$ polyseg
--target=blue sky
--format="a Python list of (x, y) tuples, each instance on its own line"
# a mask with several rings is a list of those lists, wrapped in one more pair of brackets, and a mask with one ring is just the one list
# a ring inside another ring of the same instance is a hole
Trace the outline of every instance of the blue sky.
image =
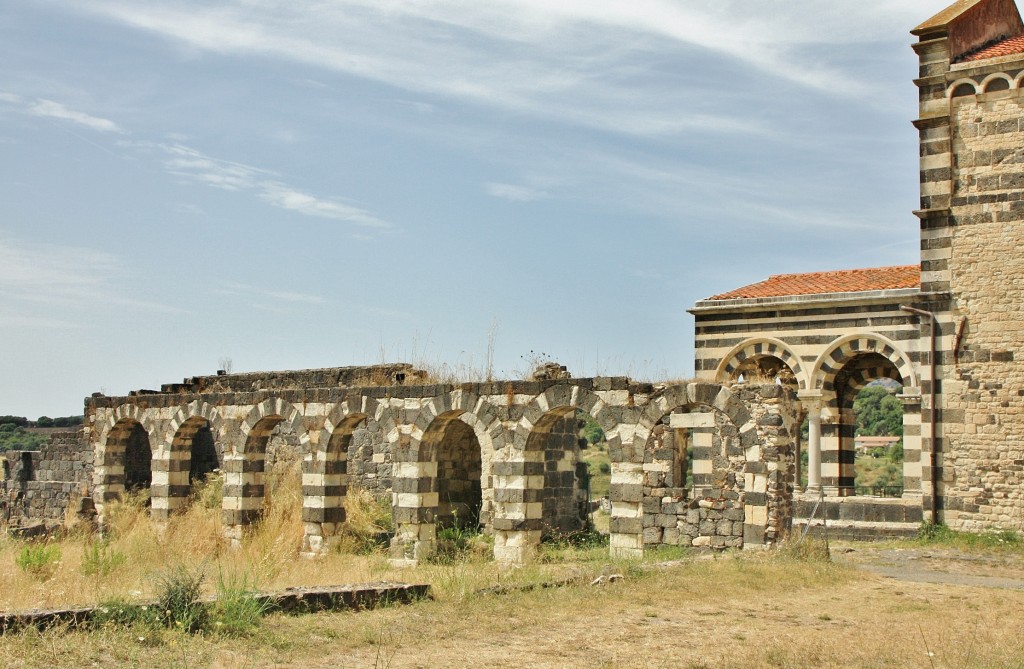
[(515, 378), (541, 353), (580, 375), (621, 374), (654, 380), (692, 375), (692, 318), (684, 311), (702, 298), (779, 273), (917, 263), (916, 88), (910, 28), (944, 7), (946, 0), (854, 1), (488, 0), (227, 1), (22, 0), (0, 4), (0, 356), (0, 415), (79, 414), (83, 397), (97, 390), (114, 395), (215, 371), (226, 357), (236, 372), (405, 361), (468, 372), (484, 369), (491, 339), (495, 374)]

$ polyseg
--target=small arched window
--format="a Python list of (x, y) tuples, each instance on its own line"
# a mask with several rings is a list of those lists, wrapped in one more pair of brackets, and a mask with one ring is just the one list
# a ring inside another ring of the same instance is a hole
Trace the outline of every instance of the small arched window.
[(965, 82), (958, 85), (954, 89), (951, 95), (952, 98), (975, 95), (977, 91), (974, 84)]
[(999, 91), (1009, 90), (1010, 86), (1010, 82), (1006, 79), (1002, 77), (996, 77), (988, 82), (985, 87), (985, 92), (987, 93)]

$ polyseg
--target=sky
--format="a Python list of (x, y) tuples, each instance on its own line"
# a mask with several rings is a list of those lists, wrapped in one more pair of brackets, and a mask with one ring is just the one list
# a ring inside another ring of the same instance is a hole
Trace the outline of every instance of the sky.
[(298, 3), (281, 0), (22, 0), (0, 3), (0, 320), (0, 414), (61, 416), (81, 413), (83, 398), (95, 392), (120, 395), (228, 367), (234, 372), (312, 368), (405, 361), (455, 375), (521, 378), (536, 361), (558, 361), (576, 376), (625, 375), (644, 380), (679, 379), (693, 374), (693, 318), (685, 311), (701, 299), (775, 274), (918, 263), (915, 55), (909, 30), (944, 7), (949, 0), (631, 0), (314, 0)]

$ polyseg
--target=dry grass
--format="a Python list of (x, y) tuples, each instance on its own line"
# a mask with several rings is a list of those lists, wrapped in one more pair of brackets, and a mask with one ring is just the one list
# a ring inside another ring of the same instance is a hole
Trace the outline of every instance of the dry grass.
[[(294, 617), (274, 615), (266, 619), (258, 635), (235, 639), (162, 630), (30, 631), (0, 637), (0, 666), (21, 669), (61, 666), (110, 667), (218, 667), (222, 669), (362, 667), (725, 667), (870, 667), (975, 668), (1024, 667), (1024, 591), (890, 581), (832, 562), (813, 544), (780, 552), (687, 556), (666, 565), (609, 560), (604, 550), (563, 552), (542, 563), (508, 570), (478, 556), (401, 571), (391, 570), (382, 551), (363, 555), (335, 552), (313, 562), (297, 558), (301, 530), (294, 477), (284, 476), (270, 485), (272, 497), (265, 520), (248, 534), (241, 551), (222, 548), (218, 508), (198, 503), (159, 532), (148, 522), (144, 505), (133, 499), (116, 509), (109, 549), (126, 554), (126, 562), (108, 575), (84, 576), (79, 568), (88, 539), (74, 536), (61, 542), (64, 559), (52, 580), (40, 582), (14, 566), (20, 543), (0, 538), (0, 607), (15, 608), (89, 602), (151, 591), (153, 574), (173, 564), (205, 565), (207, 571), (252, 574), (262, 587), (388, 580), (431, 582), (435, 599), (405, 607), (390, 607), (374, 611)], [(364, 502), (349, 508), (353, 522), (371, 530), (380, 523), (380, 509)], [(588, 585), (597, 575), (624, 574), (624, 579), (598, 586)], [(495, 586), (508, 586), (500, 596), (481, 592)], [(561, 587), (535, 587), (569, 579), (575, 584)]]
[[(540, 588), (501, 595), (478, 594), (479, 587), (509, 578), (524, 584), (554, 577), (539, 566), (505, 573), (486, 563), (419, 568), (406, 576), (433, 580), (437, 600), (367, 612), (294, 617), (275, 615), (267, 619), (259, 636), (241, 640), (189, 636), (169, 632), (141, 640), (129, 632), (32, 632), (0, 638), (0, 664), (7, 667), (93, 666), (212, 667), (514, 667), (901, 667), (1019, 667), (1024, 659), (1019, 611), (1024, 593), (951, 586), (897, 584), (818, 560), (792, 560), (764, 554), (746, 554), (694, 560), (661, 569), (638, 569), (636, 565), (615, 562), (581, 568), (583, 580), (599, 571), (626, 573), (626, 579), (607, 585)], [(575, 568), (562, 565), (563, 576)]]

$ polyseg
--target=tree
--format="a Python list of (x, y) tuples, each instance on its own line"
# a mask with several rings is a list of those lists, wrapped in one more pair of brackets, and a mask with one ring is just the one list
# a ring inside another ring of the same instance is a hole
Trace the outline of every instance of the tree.
[(853, 409), (856, 421), (856, 435), (861, 436), (902, 436), (903, 403), (895, 396), (895, 390), (891, 390), (881, 385), (869, 385), (859, 392), (854, 402)]

